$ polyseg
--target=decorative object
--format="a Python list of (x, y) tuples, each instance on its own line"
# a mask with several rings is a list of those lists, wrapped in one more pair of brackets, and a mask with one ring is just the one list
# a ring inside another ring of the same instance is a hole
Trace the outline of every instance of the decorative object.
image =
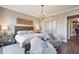
[(20, 18), (17, 18), (17, 24), (28, 25), (33, 25), (33, 21), (31, 20), (24, 19)]

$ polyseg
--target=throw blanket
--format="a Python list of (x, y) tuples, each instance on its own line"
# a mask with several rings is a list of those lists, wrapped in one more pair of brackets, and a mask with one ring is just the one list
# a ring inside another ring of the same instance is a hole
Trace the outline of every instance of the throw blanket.
[(31, 54), (56, 54), (57, 53), (55, 49), (50, 43), (51, 42), (46, 42), (37, 37), (36, 37), (32, 39), (30, 43), (31, 43), (30, 55)]

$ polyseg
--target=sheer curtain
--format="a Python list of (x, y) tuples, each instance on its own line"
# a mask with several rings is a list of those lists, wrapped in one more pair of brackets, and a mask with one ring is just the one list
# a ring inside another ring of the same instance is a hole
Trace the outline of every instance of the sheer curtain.
[(45, 24), (45, 32), (55, 33), (56, 31), (56, 21), (46, 21)]

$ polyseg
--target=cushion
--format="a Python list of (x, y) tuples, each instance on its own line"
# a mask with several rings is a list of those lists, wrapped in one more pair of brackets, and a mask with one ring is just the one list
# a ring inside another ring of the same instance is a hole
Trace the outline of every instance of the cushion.
[(29, 34), (35, 33), (32, 31), (28, 31), (28, 35)]
[(23, 35), (29, 33), (25, 30), (23, 31), (18, 31), (17, 34), (19, 35)]

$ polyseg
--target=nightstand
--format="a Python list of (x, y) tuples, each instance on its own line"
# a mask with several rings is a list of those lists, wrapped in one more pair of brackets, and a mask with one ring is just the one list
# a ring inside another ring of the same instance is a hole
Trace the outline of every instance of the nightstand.
[(3, 46), (10, 45), (10, 44), (14, 44), (15, 42), (15, 40), (14, 35), (3, 35), (2, 38), (2, 42)]
[(2, 47), (2, 36), (0, 36), (0, 47)]

